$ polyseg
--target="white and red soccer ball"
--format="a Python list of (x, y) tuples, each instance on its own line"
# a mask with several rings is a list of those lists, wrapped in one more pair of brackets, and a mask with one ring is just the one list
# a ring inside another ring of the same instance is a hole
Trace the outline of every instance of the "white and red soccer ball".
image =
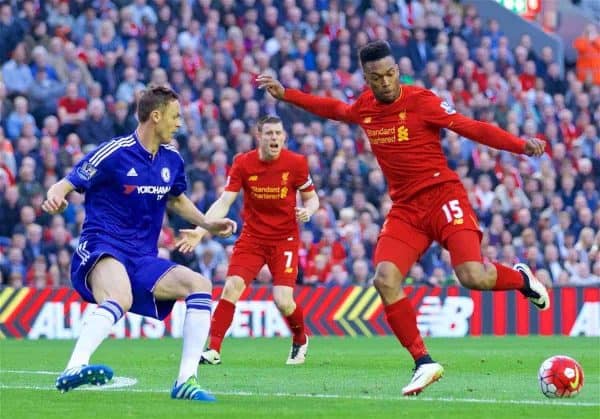
[(574, 397), (579, 393), (584, 383), (584, 375), (583, 370), (577, 361), (567, 356), (557, 355), (544, 360), (539, 370), (538, 377), (542, 393), (549, 398), (557, 398)]

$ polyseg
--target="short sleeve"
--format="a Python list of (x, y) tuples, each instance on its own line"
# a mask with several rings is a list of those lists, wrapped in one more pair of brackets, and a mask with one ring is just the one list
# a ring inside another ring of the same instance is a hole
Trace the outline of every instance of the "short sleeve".
[(175, 176), (173, 184), (169, 193), (170, 196), (177, 197), (183, 193), (187, 190), (188, 184), (183, 160), (180, 158), (178, 158), (178, 163), (175, 170)]
[(242, 188), (242, 181), (243, 177), (242, 172), (243, 172), (242, 163), (242, 158), (241, 156), (234, 159), (233, 163), (228, 175), (227, 180), (225, 187), (225, 191), (234, 192), (239, 192)]
[(296, 180), (296, 188), (301, 192), (309, 192), (314, 190), (315, 188), (311, 177), (309, 171), (307, 159), (303, 155), (298, 166)]
[(97, 148), (82, 158), (66, 177), (66, 178), (75, 188), (79, 192), (85, 192), (107, 177), (110, 170), (109, 165), (110, 157), (114, 155), (121, 146), (114, 140), (102, 144)]

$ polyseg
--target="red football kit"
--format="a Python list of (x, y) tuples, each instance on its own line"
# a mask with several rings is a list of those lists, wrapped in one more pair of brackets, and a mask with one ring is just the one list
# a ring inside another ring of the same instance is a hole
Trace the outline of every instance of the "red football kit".
[(244, 225), (240, 237), (235, 245), (229, 266), (228, 276), (235, 275), (242, 277), (247, 284), (253, 280), (264, 264), (268, 265), (275, 285), (293, 286), (296, 280), (298, 268), (299, 231), (295, 213), (297, 202), (297, 191), (308, 192), (314, 190), (305, 156), (284, 149), (276, 160), (268, 161), (259, 160), (258, 150), (252, 150), (236, 157), (231, 168), (225, 190), (233, 192), (244, 191), (243, 213)]
[[(375, 262), (392, 261), (404, 275), (427, 249), (434, 239), (448, 249), (448, 239), (455, 233), (475, 230), (480, 235), (476, 214), (471, 207), (465, 190), (455, 172), (449, 168), (440, 141), (440, 129), (448, 128), (463, 136), (492, 147), (521, 154), (525, 152), (525, 141), (510, 134), (491, 124), (470, 119), (458, 113), (447, 103), (428, 90), (418, 87), (403, 85), (398, 98), (392, 103), (378, 102), (369, 88), (353, 104), (349, 105), (338, 100), (309, 95), (294, 89), (285, 89), (284, 100), (324, 118), (359, 124), (368, 137), (373, 152), (388, 183), (393, 206), (385, 221), (375, 252)], [(479, 246), (453, 245), (451, 253), (453, 266), (468, 261), (482, 261)], [(457, 234), (453, 240), (461, 236)]]

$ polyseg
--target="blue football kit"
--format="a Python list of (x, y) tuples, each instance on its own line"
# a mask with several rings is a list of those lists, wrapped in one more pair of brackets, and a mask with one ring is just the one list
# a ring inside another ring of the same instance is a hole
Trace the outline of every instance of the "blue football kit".
[(157, 301), (153, 295), (154, 286), (171, 269), (177, 264), (157, 257), (157, 244), (169, 197), (177, 197), (187, 189), (183, 159), (172, 145), (161, 145), (154, 156), (144, 148), (135, 133), (128, 136), (111, 140), (102, 144), (83, 158), (65, 178), (80, 192), (85, 193), (85, 218), (79, 243), (72, 260), (71, 275), (73, 286), (87, 302), (96, 302), (87, 283), (88, 273), (102, 257), (111, 256), (123, 264), (130, 278), (133, 297), (131, 312), (163, 320), (170, 312), (175, 301)]

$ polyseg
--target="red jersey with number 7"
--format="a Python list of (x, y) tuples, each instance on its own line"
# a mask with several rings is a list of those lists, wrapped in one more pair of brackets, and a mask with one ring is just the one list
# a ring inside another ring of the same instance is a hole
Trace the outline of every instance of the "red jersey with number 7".
[(321, 117), (352, 123), (359, 124), (367, 135), (370, 145), (388, 183), (391, 197), (394, 202), (406, 202), (420, 191), (436, 184), (460, 180), (455, 172), (449, 168), (440, 141), (440, 129), (445, 128), (451, 129), (461, 135), (492, 147), (517, 153), (524, 153), (525, 141), (506, 132), (491, 124), (473, 120), (457, 113), (452, 107), (430, 91), (419, 87), (409, 86), (402, 86), (399, 97), (392, 103), (384, 103), (376, 100), (371, 90), (367, 89), (353, 104), (349, 105), (338, 100), (310, 95), (294, 89), (286, 89), (283, 99)]
[(242, 234), (249, 234), (260, 240), (268, 241), (279, 240), (286, 240), (290, 237), (298, 238), (298, 226), (295, 214), (295, 209), (297, 202), (297, 191), (308, 192), (314, 190), (306, 158), (302, 155), (283, 149), (280, 155), (276, 160), (268, 161), (260, 160), (258, 151), (254, 150), (241, 154), (234, 159), (225, 189), (226, 191), (237, 192), (243, 190), (244, 194), (243, 210), (242, 215), (244, 222)]

